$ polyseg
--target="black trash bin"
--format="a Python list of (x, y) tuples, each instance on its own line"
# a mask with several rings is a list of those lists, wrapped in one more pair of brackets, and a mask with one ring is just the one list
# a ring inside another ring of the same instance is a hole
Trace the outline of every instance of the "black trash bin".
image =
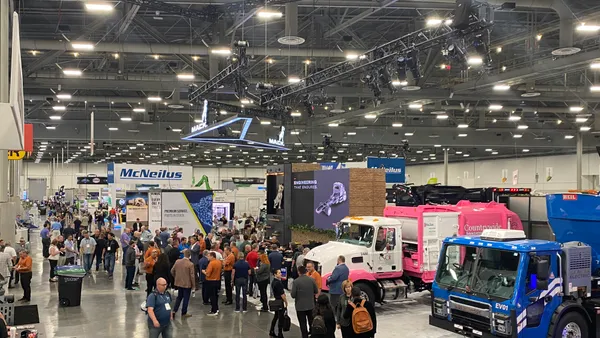
[(62, 306), (80, 306), (81, 300), (82, 282), (85, 275), (85, 270), (80, 266), (62, 266), (56, 268), (56, 273), (59, 278), (58, 288), (59, 304)]

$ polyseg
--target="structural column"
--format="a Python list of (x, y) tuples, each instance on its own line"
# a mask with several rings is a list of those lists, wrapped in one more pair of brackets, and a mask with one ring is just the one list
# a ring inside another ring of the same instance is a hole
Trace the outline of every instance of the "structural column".
[[(9, 201), (8, 195), (9, 167), (7, 150), (0, 150), (0, 236), (5, 239), (12, 241), (14, 240), (14, 220), (16, 216), (16, 212)], [(9, 102), (9, 71), (10, 67), (9, 58), (9, 37), (11, 33), (9, 29), (10, 11), (9, 0), (0, 0), (0, 67), (3, 71), (0, 74), (0, 102)]]
[(444, 153), (444, 183), (445, 185), (449, 185), (448, 178), (448, 165), (449, 153), (449, 149), (447, 148), (445, 148), (443, 149)]
[(582, 190), (582, 165), (583, 143), (583, 139), (582, 135), (579, 131), (577, 134), (576, 156), (576, 176), (577, 190)]

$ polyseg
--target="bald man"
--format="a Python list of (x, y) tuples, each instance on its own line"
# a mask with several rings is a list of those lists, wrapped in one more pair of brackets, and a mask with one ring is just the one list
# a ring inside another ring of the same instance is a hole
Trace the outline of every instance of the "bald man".
[(163, 338), (172, 338), (172, 322), (174, 314), (171, 309), (172, 296), (166, 291), (167, 287), (167, 282), (163, 277), (156, 280), (156, 289), (148, 297), (146, 303), (148, 315), (148, 319), (149, 337), (154, 338), (162, 337)]

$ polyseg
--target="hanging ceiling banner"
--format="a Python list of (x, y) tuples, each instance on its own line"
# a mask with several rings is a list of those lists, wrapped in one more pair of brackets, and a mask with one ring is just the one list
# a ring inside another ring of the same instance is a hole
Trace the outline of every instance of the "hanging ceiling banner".
[(109, 184), (157, 184), (163, 187), (174, 187), (178, 188), (187, 187), (191, 187), (193, 179), (193, 170), (191, 166), (161, 165), (139, 165), (129, 164), (107, 163), (107, 176)]

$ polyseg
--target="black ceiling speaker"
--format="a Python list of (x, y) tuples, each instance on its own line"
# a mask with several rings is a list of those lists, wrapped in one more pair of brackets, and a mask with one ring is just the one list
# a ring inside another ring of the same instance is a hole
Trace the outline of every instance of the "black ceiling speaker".
[(455, 8), (455, 15), (452, 22), (451, 27), (457, 29), (462, 30), (468, 28), (472, 4), (472, 0), (457, 0)]

